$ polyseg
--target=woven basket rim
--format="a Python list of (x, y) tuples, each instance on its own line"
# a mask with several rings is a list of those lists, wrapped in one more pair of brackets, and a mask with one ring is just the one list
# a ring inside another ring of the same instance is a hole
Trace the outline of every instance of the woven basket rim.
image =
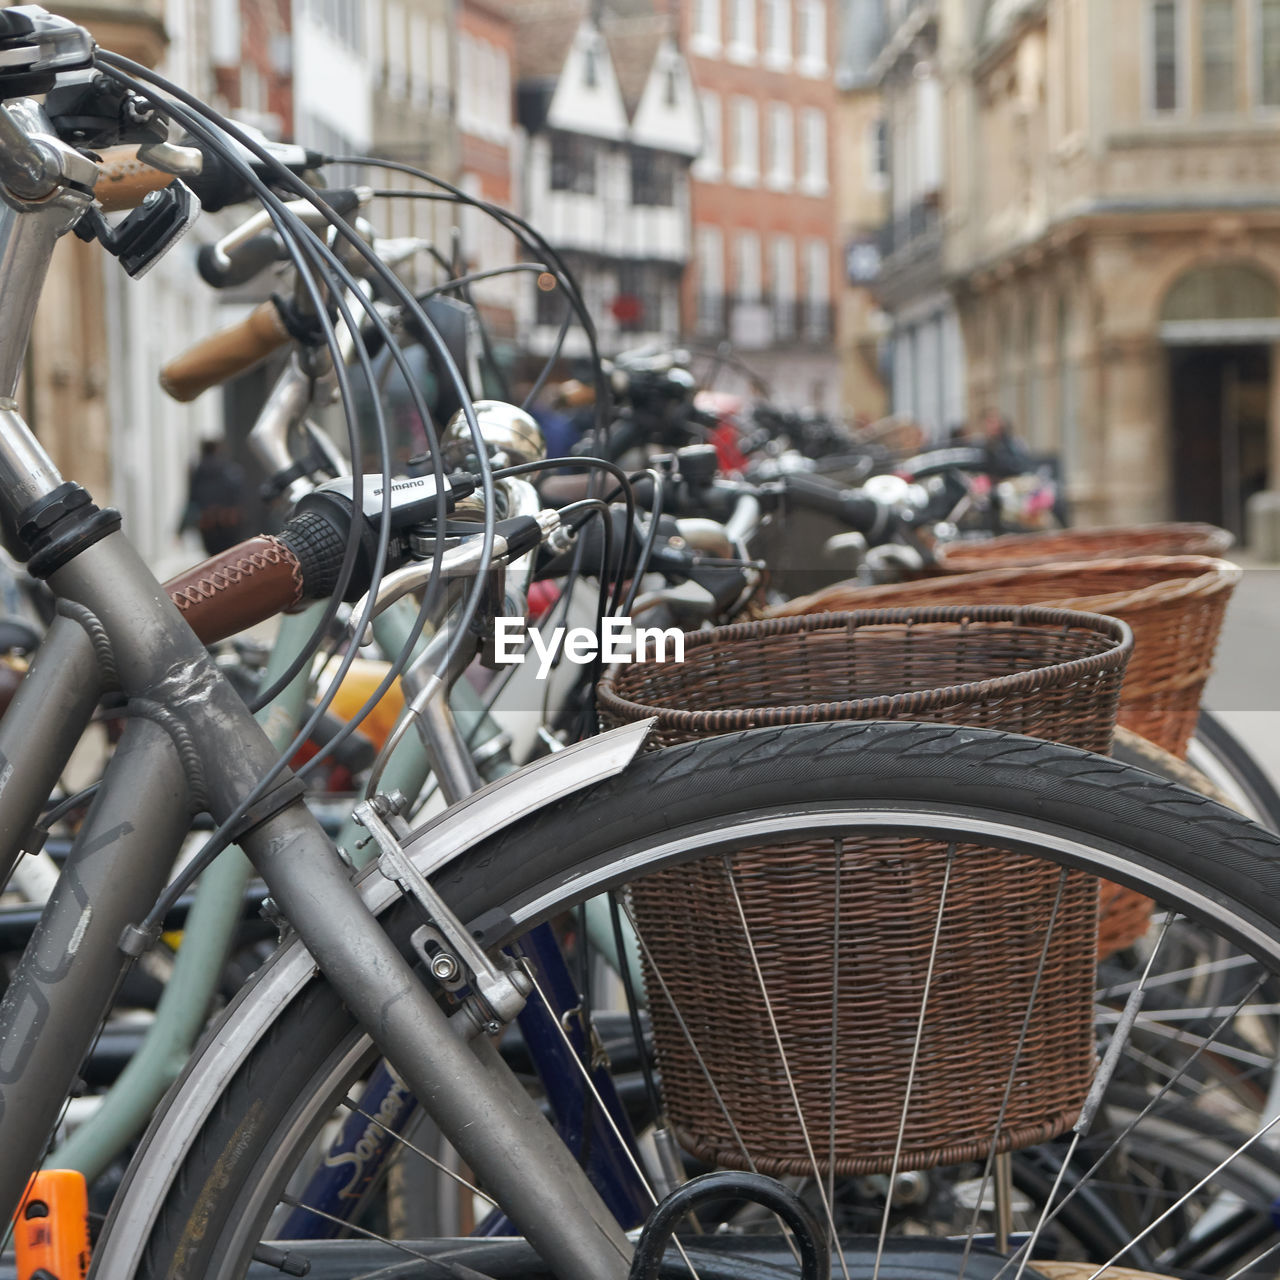
[(1082, 544), (1093, 544), (1113, 537), (1120, 543), (1135, 536), (1158, 535), (1200, 536), (1220, 545), (1223, 552), (1235, 545), (1236, 539), (1229, 531), (1207, 522), (1193, 521), (1166, 521), (1129, 525), (1089, 526), (1059, 530), (999, 535), (991, 539), (963, 538), (939, 546), (934, 554), (940, 565), (945, 565), (951, 552), (963, 556), (966, 552), (993, 547), (1013, 553), (1023, 549), (1033, 549), (1052, 539), (1067, 541), (1077, 537)]
[(1199, 595), (1209, 595), (1236, 587), (1243, 575), (1243, 569), (1235, 563), (1216, 557), (1187, 555), (1183, 556), (1149, 556), (1076, 561), (1060, 561), (1031, 565), (1015, 565), (968, 571), (938, 578), (886, 586), (862, 587), (855, 583), (839, 583), (779, 606), (775, 617), (798, 616), (791, 611), (796, 606), (845, 591), (851, 595), (866, 595), (868, 607), (875, 604), (877, 591), (890, 600), (896, 589), (926, 595), (933, 587), (949, 596), (971, 584), (975, 589), (1018, 581), (1041, 575), (1049, 579), (1067, 578), (1080, 573), (1123, 575), (1126, 571), (1136, 573), (1164, 570), (1175, 576), (1139, 587), (1066, 596), (1052, 603), (1082, 611), (1106, 615), (1115, 607), (1131, 611)]
[(941, 606), (836, 612), (754, 620), (686, 634), (686, 651), (715, 643), (730, 645), (807, 631), (970, 623), (1024, 625), (1091, 631), (1113, 641), (1112, 646), (1102, 652), (987, 679), (877, 697), (773, 707), (757, 706), (700, 711), (666, 707), (625, 698), (614, 692), (615, 672), (649, 664), (621, 664), (606, 671), (597, 685), (597, 705), (628, 722), (656, 715), (665, 727), (705, 732), (710, 722), (721, 722), (726, 714), (750, 715), (754, 727), (796, 723), (795, 713), (804, 712), (808, 723), (875, 713), (872, 718), (914, 713), (923, 703), (928, 710), (942, 710), (974, 697), (1021, 694), (1091, 676), (1126, 665), (1133, 649), (1133, 632), (1123, 620), (1095, 613), (1033, 605), (1020, 606), (986, 605), (978, 606)]

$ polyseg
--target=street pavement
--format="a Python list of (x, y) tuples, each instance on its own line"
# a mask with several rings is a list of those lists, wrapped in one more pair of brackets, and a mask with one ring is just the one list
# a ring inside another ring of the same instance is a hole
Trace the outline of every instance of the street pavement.
[(1204, 695), (1204, 704), (1220, 715), (1280, 784), (1280, 565), (1251, 564), (1243, 557), (1235, 557), (1246, 570), (1230, 604), (1215, 661), (1215, 669)]

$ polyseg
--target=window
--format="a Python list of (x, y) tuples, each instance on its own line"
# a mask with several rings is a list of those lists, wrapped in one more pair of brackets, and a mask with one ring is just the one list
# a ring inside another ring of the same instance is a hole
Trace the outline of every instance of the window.
[(404, 5), (397, 0), (390, 0), (386, 7), (385, 26), (386, 52), (387, 92), (393, 98), (403, 97), (407, 89), (407, 71), (405, 63), (406, 47), (406, 14)]
[(764, 0), (764, 63), (773, 69), (784, 70), (789, 67), (792, 53), (791, 0)]
[(551, 166), (550, 183), (551, 190), (576, 192), (582, 194), (594, 194), (596, 190), (596, 149), (594, 141), (581, 135), (556, 131), (550, 135)]
[(711, 90), (702, 90), (699, 95), (703, 130), (702, 149), (692, 171), (696, 178), (706, 181), (717, 181), (721, 178), (723, 169), (723, 123), (721, 102), (719, 96)]
[(624, 263), (619, 267), (618, 286), (613, 308), (621, 332), (634, 333), (661, 330), (662, 322), (664, 275), (654, 263)]
[(825, 0), (799, 0), (798, 19), (798, 68), (803, 75), (818, 77), (826, 73), (827, 17)]
[(631, 188), (633, 205), (668, 207), (674, 205), (675, 181), (675, 160), (672, 155), (647, 148), (636, 148), (631, 153)]
[(794, 337), (796, 329), (796, 256), (794, 240), (790, 236), (778, 235), (773, 238), (770, 249), (771, 286), (774, 317), (774, 333), (777, 340), (785, 340)]
[(730, 0), (731, 23), (728, 55), (730, 59), (739, 62), (750, 63), (755, 61), (757, 45), (756, 36), (756, 0)]
[(790, 190), (794, 181), (794, 127), (792, 110), (785, 103), (770, 103), (768, 109), (768, 131), (769, 163), (767, 185), (776, 190)]
[(831, 326), (830, 287), (830, 246), (825, 240), (811, 239), (805, 245), (806, 291), (805, 337), (814, 342), (824, 341), (830, 336)]
[(889, 146), (888, 123), (884, 118), (879, 118), (871, 122), (868, 132), (868, 174), (869, 186), (875, 189), (882, 189), (887, 185), (889, 174)]
[(759, 303), (762, 296), (761, 261), (761, 247), (759, 235), (754, 232), (741, 232), (736, 235), (734, 251), (735, 295), (738, 301), (751, 304)]
[(713, 56), (719, 53), (721, 34), (720, 13), (722, 0), (694, 0), (693, 9), (693, 26), (690, 47), (692, 52), (704, 56)]
[(821, 195), (827, 192), (828, 186), (826, 117), (821, 109), (807, 108), (803, 115), (801, 188), (808, 194)]
[(724, 248), (722, 231), (716, 226), (700, 226), (696, 233), (697, 305), (697, 327), (700, 333), (720, 334), (724, 331), (725, 323), (724, 294)]
[(1181, 50), (1180, 31), (1181, 7), (1180, 0), (1153, 0), (1150, 11), (1151, 33), (1151, 108), (1158, 113), (1175, 112), (1181, 104)]
[[(441, 20), (431, 20), (431, 80), (436, 109), (447, 111), (451, 94), (450, 43), (447, 25)], [(504, 122), (510, 123), (509, 78), (504, 91), (508, 99), (503, 106)]]
[(1202, 110), (1207, 113), (1229, 113), (1235, 110), (1235, 0), (1201, 0), (1201, 8)]
[(732, 100), (733, 154), (731, 177), (732, 182), (741, 186), (755, 186), (759, 178), (759, 150), (757, 105), (753, 99), (737, 96)]
[(430, 98), (431, 56), (428, 18), (421, 13), (411, 13), (409, 19), (409, 64), (410, 94), (412, 101), (418, 104), (425, 104)]
[(1280, 107), (1280, 0), (1258, 0), (1258, 25), (1259, 87), (1261, 104), (1268, 107)]

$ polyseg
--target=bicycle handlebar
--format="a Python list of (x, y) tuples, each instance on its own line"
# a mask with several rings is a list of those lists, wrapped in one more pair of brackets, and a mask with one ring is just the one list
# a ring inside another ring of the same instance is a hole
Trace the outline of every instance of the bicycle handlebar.
[(174, 175), (151, 166), (137, 157), (137, 147), (126, 145), (106, 149), (101, 154), (98, 179), (94, 189), (95, 196), (107, 213), (129, 210), (138, 206), (149, 193), (163, 189), (175, 181)]
[(192, 401), (206, 390), (246, 371), (292, 340), (275, 299), (269, 299), (259, 305), (243, 320), (204, 339), (164, 365), (159, 376), (160, 386), (179, 403)]
[(226, 638), (292, 607), (304, 598), (305, 578), (297, 553), (281, 538), (259, 535), (205, 561), (166, 583), (164, 588), (202, 642), (207, 645)]

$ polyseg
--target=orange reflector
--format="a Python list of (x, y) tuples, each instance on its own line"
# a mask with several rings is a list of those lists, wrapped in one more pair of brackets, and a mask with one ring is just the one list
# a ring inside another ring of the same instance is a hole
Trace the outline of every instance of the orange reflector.
[(14, 1235), (16, 1248), (17, 1280), (46, 1280), (84, 1280), (88, 1273), (90, 1252), (87, 1186), (84, 1176), (79, 1171), (47, 1170), (35, 1174), (29, 1183), (15, 1222)]

